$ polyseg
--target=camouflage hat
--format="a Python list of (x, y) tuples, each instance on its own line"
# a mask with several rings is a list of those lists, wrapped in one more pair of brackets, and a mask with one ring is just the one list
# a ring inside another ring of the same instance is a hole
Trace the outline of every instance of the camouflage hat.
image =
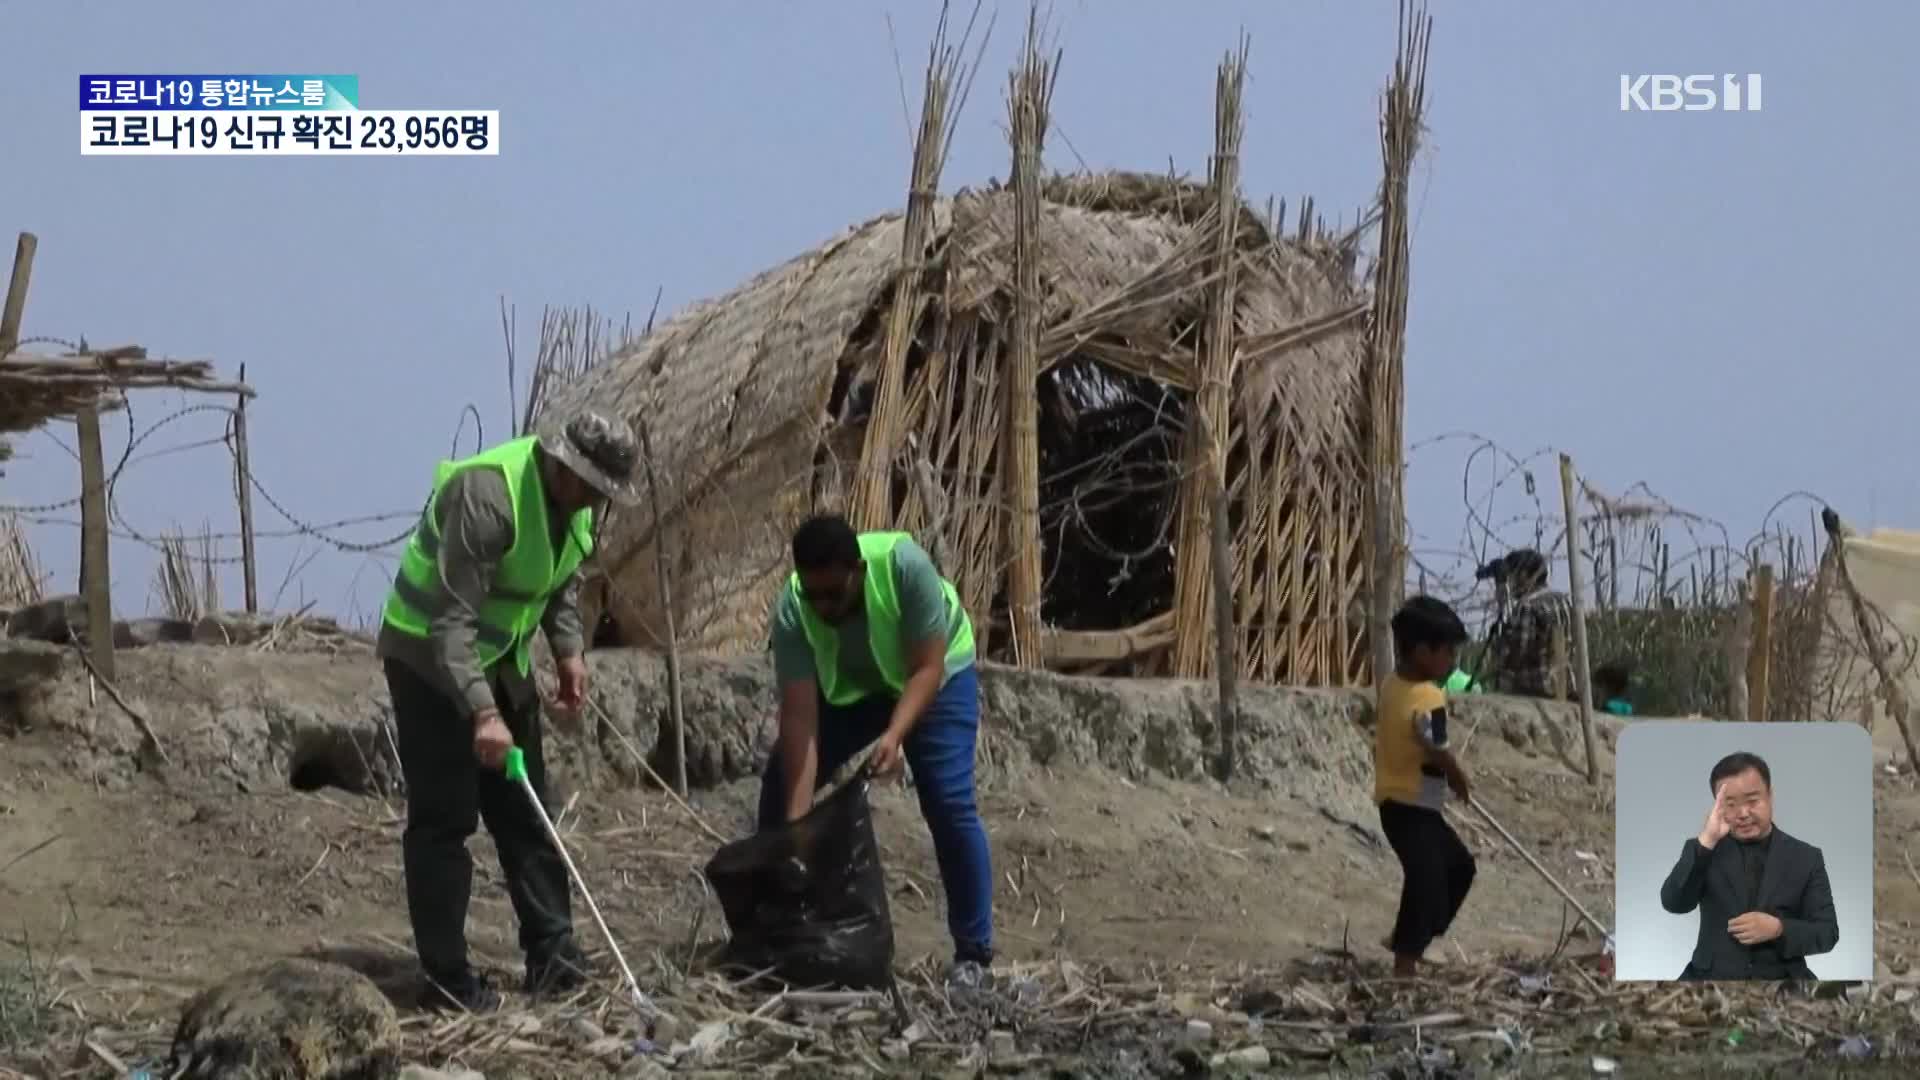
[(620, 503), (631, 503), (638, 496), (633, 481), (639, 455), (638, 444), (630, 425), (596, 410), (577, 413), (557, 431), (549, 431), (540, 437), (541, 448), (607, 498)]

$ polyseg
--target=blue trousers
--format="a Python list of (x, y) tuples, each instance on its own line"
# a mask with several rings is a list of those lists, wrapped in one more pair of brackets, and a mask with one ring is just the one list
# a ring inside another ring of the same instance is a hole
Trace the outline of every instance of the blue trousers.
[[(912, 772), (922, 813), (931, 835), (947, 901), (949, 929), (955, 943), (955, 960), (990, 964), (993, 956), (992, 927), (993, 882), (988, 841), (976, 804), (974, 764), (979, 725), (979, 689), (976, 669), (972, 665), (953, 675), (923, 713), (902, 749)], [(834, 706), (822, 699), (819, 704), (817, 785), (824, 785), (840, 767), (886, 731), (897, 698), (872, 696), (846, 706)], [(785, 765), (776, 749), (764, 775), (758, 813), (761, 830), (777, 828), (786, 823)]]

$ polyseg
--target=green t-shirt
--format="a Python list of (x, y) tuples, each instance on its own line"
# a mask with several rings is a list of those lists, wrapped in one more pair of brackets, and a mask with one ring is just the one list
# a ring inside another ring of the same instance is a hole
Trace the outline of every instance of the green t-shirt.
[[(906, 650), (937, 635), (952, 640), (963, 624), (964, 610), (947, 605), (942, 579), (926, 551), (912, 540), (902, 540), (891, 551), (891, 568), (901, 609), (901, 630)], [(801, 625), (798, 599), (792, 589), (783, 586), (772, 617), (771, 640), (776, 678), (780, 684), (816, 679), (815, 657)], [(838, 678), (861, 691), (863, 696), (892, 695), (873, 658), (868, 621), (862, 609), (837, 626), (840, 637)], [(972, 649), (947, 658), (945, 679), (974, 663)]]

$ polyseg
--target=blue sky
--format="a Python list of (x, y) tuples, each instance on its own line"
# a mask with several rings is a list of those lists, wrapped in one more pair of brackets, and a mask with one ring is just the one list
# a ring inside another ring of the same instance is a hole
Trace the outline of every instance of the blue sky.
[[(910, 152), (887, 17), (915, 92), (938, 5), (929, 2), (335, 3), (319, 9), (217, 0), (181, 5), (12, 0), (5, 12), (12, 52), (0, 72), (14, 155), (0, 175), (0, 231), (32, 230), (41, 240), (24, 331), (241, 365), (262, 394), (252, 412), (254, 468), (285, 509), (310, 522), (415, 507), (469, 403), (495, 439), (508, 429), (499, 297), (517, 304), (526, 352), (541, 304), (584, 305), (641, 319), (660, 289), (665, 311), (719, 292), (863, 219), (903, 204)], [(1445, 432), (1475, 431), (1517, 455), (1564, 448), (1603, 490), (1641, 483), (1744, 541), (1783, 494), (1811, 489), (1857, 522), (1920, 526), (1910, 415), (1920, 385), (1905, 328), (1920, 232), (1907, 43), (1920, 36), (1920, 7), (1903, 3), (1635, 2), (1595, 5), (1439, 0), (1429, 80), (1431, 135), (1416, 175), (1407, 395), (1414, 543), (1438, 562), (1463, 545), (1462, 473), (1468, 442), (1428, 442)], [(1393, 2), (1062, 3), (1052, 9), (1065, 51), (1048, 164), (1206, 171), (1215, 67), (1244, 26), (1252, 38), (1242, 183), (1250, 197), (1313, 195), (1329, 217), (1366, 205), (1378, 182), (1377, 102), (1393, 58)], [(497, 158), (96, 158), (77, 152), (74, 78), (82, 72), (276, 71), (356, 73), (363, 107), (499, 108), (505, 149)], [(143, 460), (121, 484), (120, 511), (138, 530), (235, 528), (225, 452), (214, 446)], [(1007, 174), (1003, 90), (1027, 7), (1005, 2), (942, 183), (947, 190)], [(1761, 113), (1621, 113), (1620, 72), (1761, 72), (1767, 89)], [(366, 556), (321, 549), (279, 602), (346, 614), (376, 608), (391, 570)], [(19, 440), (0, 506), (59, 502), (78, 490), (69, 426)], [(117, 605), (145, 607), (155, 558), (134, 540), (117, 540), (112, 554)], [(72, 587), (78, 530), (40, 523), (31, 532), (58, 588)], [(260, 555), (265, 600), (316, 544), (266, 538)], [(217, 418), (187, 416), (144, 442), (142, 452), (218, 437)], [(152, 391), (134, 401), (138, 429), (192, 402)], [(1517, 483), (1497, 496), (1497, 520), (1533, 512)], [(405, 526), (342, 529), (340, 539), (367, 542)], [(108, 419), (108, 455), (125, 445), (124, 418)], [(1540, 495), (1558, 492), (1550, 460), (1538, 460)], [(259, 505), (260, 530), (287, 528), (274, 508)], [(237, 605), (240, 575), (228, 570), (224, 596)]]

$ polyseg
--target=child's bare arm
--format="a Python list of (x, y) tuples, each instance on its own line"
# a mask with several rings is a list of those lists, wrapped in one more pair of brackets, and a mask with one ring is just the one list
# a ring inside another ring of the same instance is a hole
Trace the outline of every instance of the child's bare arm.
[(1416, 728), (1425, 751), (1426, 762), (1444, 774), (1451, 789), (1463, 800), (1468, 798), (1469, 786), (1466, 774), (1451, 749), (1448, 737), (1448, 721), (1446, 708), (1442, 706), (1418, 717)]

